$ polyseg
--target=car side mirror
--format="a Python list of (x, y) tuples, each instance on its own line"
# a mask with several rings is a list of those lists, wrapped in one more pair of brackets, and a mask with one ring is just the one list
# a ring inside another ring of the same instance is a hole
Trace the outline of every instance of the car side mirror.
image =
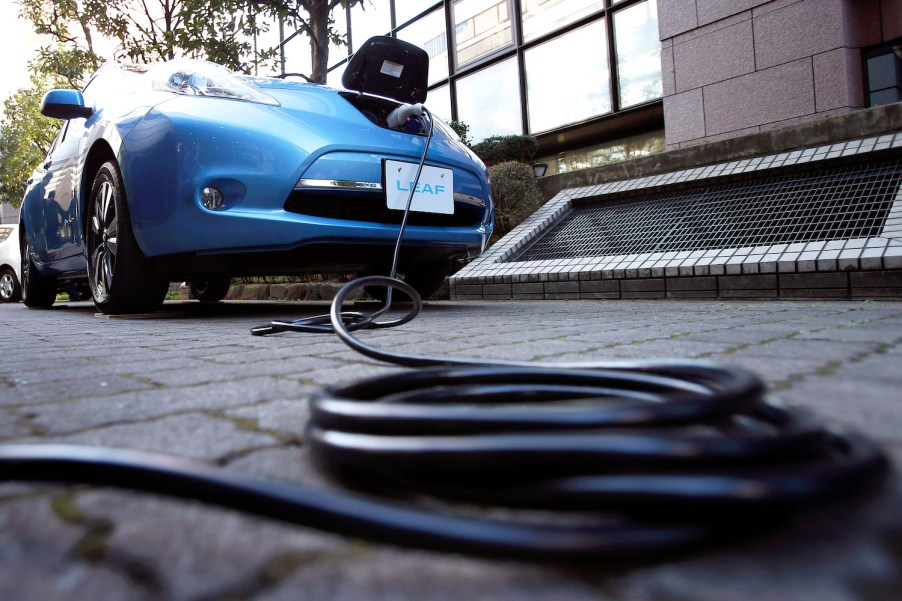
[(77, 90), (65, 89), (57, 89), (47, 92), (43, 97), (41, 103), (40, 112), (45, 116), (64, 120), (90, 117), (94, 112), (92, 108), (85, 106), (84, 100), (81, 92)]

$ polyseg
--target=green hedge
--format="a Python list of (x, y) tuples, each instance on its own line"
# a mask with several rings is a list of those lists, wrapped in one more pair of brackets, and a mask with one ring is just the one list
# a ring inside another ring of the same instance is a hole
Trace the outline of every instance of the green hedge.
[(522, 135), (507, 135), (503, 136), (492, 136), (470, 147), (487, 165), (495, 165), (511, 161), (517, 161), (523, 163), (529, 163), (535, 155), (538, 147), (538, 142), (534, 137)]
[(544, 199), (536, 184), (533, 168), (529, 164), (513, 161), (505, 161), (489, 168), (491, 180), (492, 197), (495, 210), (495, 227), (493, 238), (501, 238), (544, 204)]

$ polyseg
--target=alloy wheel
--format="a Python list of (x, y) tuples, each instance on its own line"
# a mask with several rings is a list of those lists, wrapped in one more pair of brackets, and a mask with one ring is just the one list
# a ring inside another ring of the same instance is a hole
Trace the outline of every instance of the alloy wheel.
[(118, 248), (118, 234), (119, 230), (114, 185), (108, 180), (104, 180), (94, 199), (94, 208), (91, 219), (90, 227), (92, 238), (90, 267), (92, 276), (91, 281), (95, 300), (102, 302), (109, 294), (112, 286)]
[(15, 293), (16, 285), (12, 274), (8, 272), (4, 272), (0, 277), (0, 298), (5, 302), (11, 301)]

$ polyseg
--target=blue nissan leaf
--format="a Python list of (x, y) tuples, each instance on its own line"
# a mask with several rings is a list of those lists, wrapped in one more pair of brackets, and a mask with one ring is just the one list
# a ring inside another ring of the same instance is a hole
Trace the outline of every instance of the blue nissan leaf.
[[(341, 81), (347, 90), (275, 78), (247, 77), (206, 61), (178, 59), (150, 66), (106, 65), (94, 75), (84, 90), (52, 90), (44, 96), (41, 113), (65, 121), (48, 155), (31, 176), (21, 209), (22, 298), (27, 307), (49, 308), (60, 290), (88, 289), (101, 313), (116, 314), (152, 311), (162, 303), (171, 281), (188, 281), (193, 297), (208, 302), (224, 299), (232, 276), (318, 273), (387, 274), (411, 186), (414, 193), (397, 271), (423, 296), (440, 286), (452, 261), (482, 253), (492, 232), (493, 215), (486, 167), (441, 120), (420, 109), (426, 98), (428, 58), (423, 50), (393, 38), (379, 37), (369, 40), (349, 63)], [(421, 177), (414, 176), (431, 134)]]

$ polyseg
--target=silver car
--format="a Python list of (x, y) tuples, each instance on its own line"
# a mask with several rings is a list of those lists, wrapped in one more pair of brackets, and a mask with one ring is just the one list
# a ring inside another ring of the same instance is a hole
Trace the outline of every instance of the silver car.
[(20, 276), (21, 261), (19, 244), (18, 225), (10, 224), (0, 224), (0, 302), (16, 302), (21, 298)]

